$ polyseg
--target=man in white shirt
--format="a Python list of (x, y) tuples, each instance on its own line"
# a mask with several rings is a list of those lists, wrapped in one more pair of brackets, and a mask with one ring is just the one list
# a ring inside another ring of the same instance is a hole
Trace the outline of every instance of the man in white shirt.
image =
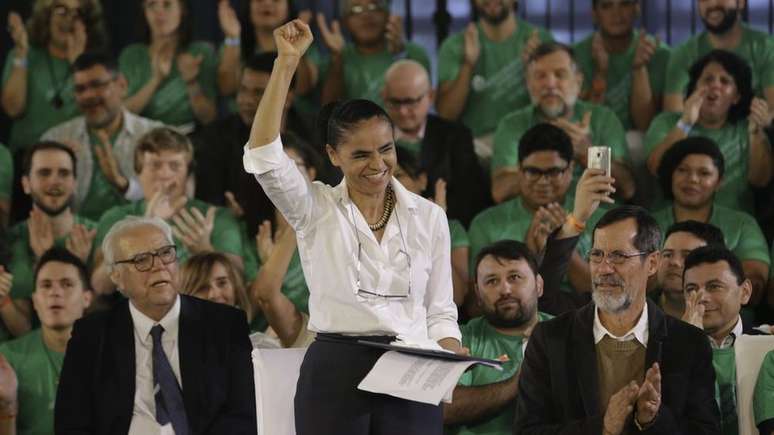
[(96, 314), (76, 323), (65, 357), (56, 402), (54, 431), (58, 434), (142, 434), (157, 433), (181, 435), (208, 433), (253, 435), (257, 432), (253, 372), (250, 360), (251, 347), (247, 322), (243, 311), (177, 293), (178, 274), (177, 259), (171, 228), (160, 218), (128, 217), (113, 226), (105, 238), (102, 246), (112, 279), (128, 298), (109, 311)]
[(718, 410), (714, 398), (714, 375), (709, 344), (700, 331), (663, 313), (654, 303), (648, 303), (646, 297), (647, 280), (658, 271), (660, 231), (657, 223), (644, 208), (624, 206), (608, 211), (595, 226), (589, 260), (591, 272), (593, 304), (538, 324), (533, 332), (522, 363), (514, 431), (521, 434), (544, 433), (622, 434), (643, 431), (654, 434), (719, 434)]

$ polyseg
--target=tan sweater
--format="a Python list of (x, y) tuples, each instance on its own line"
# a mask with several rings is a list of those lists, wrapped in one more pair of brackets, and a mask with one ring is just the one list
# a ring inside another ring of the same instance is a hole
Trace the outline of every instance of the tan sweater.
[(596, 346), (597, 363), (601, 411), (604, 415), (607, 408), (610, 397), (634, 379), (639, 385), (643, 382), (645, 373), (645, 366), (646, 348), (636, 339), (625, 341), (618, 341), (606, 335)]

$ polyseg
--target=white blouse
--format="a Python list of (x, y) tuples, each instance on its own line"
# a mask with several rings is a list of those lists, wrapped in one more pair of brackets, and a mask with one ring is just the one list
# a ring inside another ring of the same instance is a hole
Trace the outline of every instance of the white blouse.
[[(393, 212), (385, 228), (381, 242), (377, 241), (360, 211), (349, 198), (345, 180), (334, 188), (319, 182), (310, 183), (283, 150), (281, 141), (278, 136), (271, 144), (251, 149), (245, 145), (243, 163), (246, 171), (254, 174), (268, 196), (296, 232), (303, 271), (310, 292), (309, 307), (310, 314), (309, 329), (313, 331), (351, 335), (396, 335), (423, 340), (438, 340), (449, 337), (460, 340), (461, 336), (457, 323), (457, 309), (453, 301), (450, 253), (450, 235), (445, 214), (439, 206), (408, 191), (394, 178), (390, 181), (397, 201)], [(360, 289), (380, 295), (374, 296), (357, 289), (358, 274), (360, 278)], [(363, 249), (358, 261), (359, 243)]]

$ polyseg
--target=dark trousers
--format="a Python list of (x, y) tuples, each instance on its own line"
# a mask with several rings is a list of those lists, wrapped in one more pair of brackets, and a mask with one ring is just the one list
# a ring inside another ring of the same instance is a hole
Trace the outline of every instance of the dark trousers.
[[(295, 419), (297, 435), (437, 435), (443, 434), (442, 407), (397, 398), (358, 390), (357, 386), (367, 374), (385, 350), (367, 347), (340, 339), (330, 340), (320, 336), (308, 349), (301, 367), (295, 399)], [(373, 341), (377, 337), (367, 337)], [(392, 338), (387, 339), (383, 341), (390, 342)]]

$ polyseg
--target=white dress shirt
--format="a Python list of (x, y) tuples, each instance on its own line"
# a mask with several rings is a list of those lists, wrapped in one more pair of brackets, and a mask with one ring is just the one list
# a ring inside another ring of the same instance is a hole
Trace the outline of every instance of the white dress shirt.
[(719, 342), (718, 343), (715, 339), (708, 335), (709, 340), (712, 348), (715, 349), (724, 349), (730, 347), (734, 345), (736, 339), (743, 334), (743, 326), (742, 321), (740, 316), (738, 316), (737, 321), (734, 327), (730, 333)]
[(593, 326), (594, 341), (595, 345), (597, 344), (607, 335), (618, 341), (628, 341), (635, 338), (638, 341), (647, 349), (649, 335), (648, 324), (648, 311), (647, 304), (645, 304), (639, 319), (633, 328), (622, 336), (617, 336), (607, 330), (602, 324), (599, 315), (599, 308), (595, 306), (595, 314)]
[[(408, 191), (393, 177), (391, 185), (396, 197), (395, 208), (385, 228), (381, 242), (377, 241), (360, 211), (349, 198), (345, 180), (334, 188), (319, 182), (310, 183), (286, 154), (279, 137), (270, 144), (249, 150), (246, 144), (243, 161), (246, 172), (254, 174), (268, 196), (295, 230), (304, 275), (310, 291), (309, 309), (310, 313), (309, 330), (350, 335), (399, 335), (420, 339), (462, 338), (457, 323), (457, 309), (453, 301), (450, 256), (450, 239), (446, 215), (440, 207)], [(360, 266), (361, 288), (382, 295), (407, 295), (410, 286), (410, 295), (406, 298), (395, 299), (378, 296), (365, 296), (357, 291), (358, 238), (362, 247)], [(400, 254), (405, 249), (409, 255)]]
[(134, 328), (134, 334), (136, 365), (136, 383), (133, 414), (128, 435), (175, 435), (171, 423), (161, 426), (157, 423), (155, 403), (152, 359), (153, 343), (150, 331), (153, 326), (160, 324), (164, 329), (161, 339), (164, 352), (168, 359), (178, 383), (182, 390), (178, 345), (178, 337), (180, 310), (180, 299), (178, 295), (175, 302), (169, 311), (160, 321), (156, 322), (141, 312), (130, 301), (129, 306)]

